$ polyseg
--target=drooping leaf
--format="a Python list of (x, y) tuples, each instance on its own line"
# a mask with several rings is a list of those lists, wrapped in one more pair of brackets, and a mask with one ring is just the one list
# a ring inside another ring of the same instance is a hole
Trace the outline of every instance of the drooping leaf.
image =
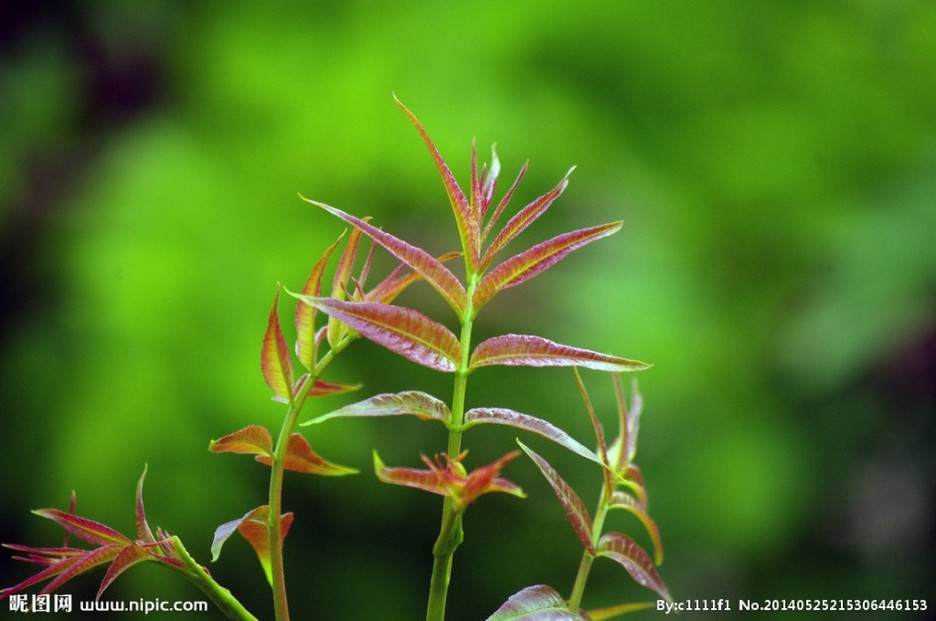
[(495, 238), (485, 252), (481, 262), (482, 270), (490, 264), (496, 255), (501, 250), (537, 219), (544, 214), (549, 207), (563, 192), (568, 184), (568, 179), (574, 169), (573, 166), (557, 186), (545, 194), (536, 199), (513, 216)]
[(142, 562), (151, 561), (156, 560), (137, 542), (133, 542), (117, 553), (107, 570), (96, 594), (96, 599), (99, 599), (106, 589), (125, 571), (131, 567)]
[[(300, 362), (306, 369), (311, 371), (315, 365), (316, 355), (315, 322), (316, 308), (299, 299), (295, 314), (295, 326), (297, 334), (296, 346), (296, 354)], [(302, 290), (302, 294), (313, 297), (319, 297), (321, 293), (322, 278), (329, 259), (331, 255), (340, 242), (344, 232), (336, 241), (326, 249), (314, 266)]]
[[(235, 531), (239, 532), (248, 542), (254, 550), (267, 578), (268, 582), (272, 584), (272, 577), (269, 542), (269, 505), (263, 505), (248, 512), (241, 518), (222, 524), (216, 529), (211, 548), (213, 562), (217, 561), (224, 544)], [(281, 516), (280, 526), (281, 538), (285, 540), (293, 520), (293, 513), (286, 513)]]
[[(135, 514), (135, 518), (138, 540), (148, 543), (156, 542), (147, 521), (143, 499), (143, 487), (148, 468), (146, 464), (137, 485), (136, 491)], [(75, 495), (73, 494), (69, 509), (69, 513), (74, 515), (74, 505)], [(68, 544), (66, 539), (65, 545)]]
[(576, 534), (588, 552), (593, 555), (597, 552), (593, 541), (592, 522), (589, 514), (578, 494), (569, 486), (548, 462), (517, 439), (518, 443), (525, 453), (532, 459), (553, 489), (569, 520)]
[(261, 357), (261, 367), (264, 378), (267, 384), (277, 396), (289, 400), (292, 396), (293, 376), (292, 365), (287, 344), (281, 328), (277, 311), (278, 307), (279, 289), (277, 289), (272, 308), (269, 315), (267, 331), (264, 336)]
[(647, 507), (647, 497), (645, 485), (642, 473), (636, 465), (630, 464), (618, 478), (618, 482), (632, 491), (636, 496), (639, 506), (645, 511)]
[(461, 357), (461, 347), (456, 336), (443, 325), (417, 311), (405, 307), (367, 302), (344, 302), (327, 298), (303, 298), (309, 303), (352, 327), (365, 337), (414, 362), (442, 372), (454, 372)]
[(273, 452), (273, 442), (271, 434), (265, 427), (253, 424), (216, 440), (211, 440), (209, 444), (209, 451), (216, 453), (229, 453), (263, 455), (271, 456)]
[(653, 562), (647, 553), (637, 544), (633, 540), (622, 534), (613, 532), (604, 534), (599, 541), (597, 551), (598, 555), (606, 557), (622, 565), (637, 583), (654, 591), (668, 601), (673, 601), (662, 579), (655, 568)]
[(39, 509), (32, 512), (37, 515), (54, 521), (70, 533), (86, 542), (98, 545), (106, 545), (113, 544), (126, 545), (131, 540), (117, 531), (101, 523), (79, 516), (56, 509)]
[(375, 227), (364, 221), (327, 204), (303, 198), (307, 202), (315, 205), (359, 229), (420, 275), (426, 282), (436, 289), (455, 311), (460, 316), (465, 307), (467, 299), (465, 289), (456, 276), (437, 259), (427, 252)]
[(474, 293), (473, 306), (475, 310), (479, 310), (500, 291), (520, 284), (547, 270), (573, 251), (597, 240), (617, 232), (621, 228), (622, 222), (616, 222), (562, 234), (539, 244), (503, 262), (484, 276)]
[(536, 585), (525, 588), (513, 595), (491, 616), (485, 621), (587, 621), (580, 615), (569, 611), (566, 603), (556, 591), (547, 585)]
[(638, 518), (644, 526), (654, 546), (654, 563), (659, 566), (663, 561), (663, 548), (659, 530), (655, 522), (641, 505), (639, 501), (629, 494), (622, 491), (617, 491), (612, 494), (609, 507), (611, 509), (618, 509), (628, 511)]
[(303, 426), (317, 424), (333, 418), (348, 417), (375, 417), (411, 415), (423, 420), (437, 420), (446, 423), (450, 417), (449, 408), (444, 402), (426, 393), (418, 391), (406, 391), (398, 393), (384, 393), (343, 407), (331, 412), (312, 419), (301, 424)]
[[(294, 433), (289, 438), (286, 457), (284, 463), (284, 469), (301, 473), (325, 476), (343, 476), (358, 473), (356, 469), (335, 464), (323, 458), (314, 452), (304, 437), (298, 433)], [(258, 455), (255, 460), (266, 465), (272, 465), (272, 457), (268, 455)]]
[(540, 367), (580, 367), (594, 370), (615, 372), (644, 370), (652, 366), (646, 363), (560, 344), (538, 336), (509, 334), (491, 338), (477, 345), (471, 355), (470, 368), (496, 365)]
[(637, 603), (631, 603), (621, 604), (605, 608), (592, 610), (588, 611), (587, 614), (590, 621), (605, 621), (627, 614), (652, 608), (657, 604), (654, 602), (639, 602)]
[(552, 441), (585, 458), (600, 464), (600, 459), (590, 450), (576, 440), (562, 429), (543, 419), (513, 410), (505, 408), (474, 408), (465, 413), (465, 429), (478, 424), (495, 424), (508, 426), (535, 433)]
[[(467, 263), (473, 272), (477, 271), (479, 263), (480, 240), (479, 217), (473, 212), (472, 207), (444, 160), (423, 126), (413, 113), (394, 96), (396, 103), (414, 125), (428, 149), (439, 172), (452, 207), (461, 244), (466, 256)], [(473, 167), (476, 166), (476, 158), (473, 156)]]

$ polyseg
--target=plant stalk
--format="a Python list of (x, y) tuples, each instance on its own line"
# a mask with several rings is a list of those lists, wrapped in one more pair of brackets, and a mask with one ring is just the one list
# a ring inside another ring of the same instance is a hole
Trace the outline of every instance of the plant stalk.
[(288, 450), (289, 440), (295, 429), (298, 418), (311, 388), (340, 351), (353, 339), (345, 336), (335, 347), (325, 354), (310, 373), (302, 389), (291, 402), (278, 437), (272, 461), (268, 503), (269, 509), (268, 521), (269, 531), (271, 573), (271, 586), (273, 593), (274, 612), (276, 621), (290, 621), (285, 579), (285, 572), (283, 554), (282, 519), (282, 493), (285, 461)]
[(203, 567), (194, 560), (183, 545), (179, 537), (173, 536), (172, 542), (177, 555), (185, 564), (188, 569), (185, 573), (225, 616), (235, 621), (258, 621), (256, 617), (246, 610), (242, 604), (233, 596), (229, 590), (223, 587), (214, 580)]

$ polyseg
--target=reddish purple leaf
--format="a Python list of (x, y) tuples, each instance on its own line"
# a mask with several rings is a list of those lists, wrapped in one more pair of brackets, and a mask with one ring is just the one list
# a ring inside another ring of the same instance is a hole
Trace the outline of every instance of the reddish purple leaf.
[(263, 455), (273, 455), (273, 442), (271, 434), (266, 428), (259, 425), (250, 425), (246, 427), (209, 443), (209, 451), (216, 453), (229, 453)]
[(108, 568), (96, 594), (96, 599), (99, 599), (106, 589), (125, 571), (131, 567), (142, 562), (157, 560), (150, 554), (137, 542), (132, 542), (131, 544), (123, 548), (114, 558), (111, 564)]
[(261, 357), (261, 367), (265, 381), (276, 395), (284, 399), (291, 399), (293, 382), (292, 365), (287, 344), (280, 325), (277, 310), (278, 305), (279, 289), (277, 289), (272, 308), (269, 315), (267, 331), (264, 336)]
[(552, 441), (585, 458), (600, 464), (600, 459), (591, 451), (572, 437), (562, 429), (543, 419), (506, 408), (474, 408), (465, 413), (465, 429), (475, 425), (484, 423), (504, 425), (535, 433)]
[(594, 370), (615, 372), (626, 371), (639, 371), (651, 367), (649, 364), (592, 351), (559, 344), (538, 336), (508, 334), (491, 338), (479, 344), (472, 353), (470, 365), (472, 369), (485, 366), (500, 365), (511, 366), (550, 367), (582, 367)]
[[(310, 371), (314, 368), (317, 350), (315, 335), (315, 321), (316, 309), (300, 299), (297, 304), (295, 316), (295, 324), (297, 335), (296, 346), (296, 355), (303, 366)], [(332, 245), (328, 247), (314, 266), (302, 290), (302, 294), (313, 297), (320, 297), (321, 291), (322, 277), (331, 254), (339, 244), (344, 233)]]
[[(313, 451), (305, 438), (300, 433), (294, 433), (289, 438), (286, 457), (284, 463), (284, 469), (301, 473), (325, 476), (341, 476), (358, 473), (356, 469), (335, 464), (321, 457)], [(255, 460), (266, 465), (272, 465), (272, 457), (268, 455), (258, 455)]]
[(518, 440), (517, 442), (527, 455), (532, 459), (553, 489), (569, 520), (576, 534), (588, 552), (593, 555), (597, 552), (593, 541), (592, 524), (590, 516), (579, 496), (564, 480), (547, 461)]
[(607, 533), (600, 538), (597, 550), (598, 555), (606, 557), (617, 562), (623, 566), (637, 583), (654, 591), (668, 601), (673, 601), (662, 579), (656, 570), (652, 561), (645, 551), (631, 539), (621, 533)]
[(367, 302), (344, 302), (327, 298), (303, 298), (309, 303), (352, 327), (365, 337), (414, 362), (442, 372), (455, 372), (461, 357), (461, 348), (457, 338), (448, 328), (417, 311), (405, 307)]
[(85, 554), (68, 560), (60, 569), (60, 573), (40, 591), (40, 594), (51, 593), (73, 578), (98, 566), (112, 561), (125, 546), (118, 544), (107, 544), (89, 551)]
[(622, 222), (616, 222), (562, 234), (539, 244), (505, 261), (484, 276), (473, 295), (473, 309), (478, 310), (482, 307), (501, 290), (518, 285), (547, 270), (573, 251), (597, 240), (617, 232), (621, 228)]
[(622, 491), (617, 491), (612, 494), (609, 508), (625, 510), (631, 513), (641, 521), (651, 539), (654, 546), (654, 561), (656, 565), (660, 565), (663, 561), (663, 548), (660, 533), (656, 524), (648, 514), (640, 502), (632, 496)]
[[(155, 539), (146, 519), (145, 510), (143, 499), (143, 486), (148, 468), (145, 464), (143, 472), (137, 484), (135, 510), (135, 515), (137, 534), (138, 540), (148, 543), (153, 543)], [(69, 509), (69, 514), (74, 514), (74, 492), (73, 494)], [(67, 539), (65, 544), (67, 546)]]
[(407, 415), (414, 416), (422, 420), (437, 420), (443, 422), (448, 422), (450, 415), (449, 409), (444, 402), (426, 393), (418, 391), (408, 391), (397, 393), (384, 393), (343, 407), (339, 409), (312, 419), (301, 424), (303, 426), (317, 424), (333, 418), (346, 417), (377, 417)]
[[(338, 300), (345, 300), (347, 287), (356, 259), (359, 242), (362, 232), (356, 228), (352, 231), (345, 249), (342, 254), (334, 276), (331, 297)], [(327, 339), (330, 346), (334, 349), (338, 343), (347, 332), (347, 328), (334, 317), (329, 317), (327, 324)], [(367, 222), (370, 218), (363, 218), (362, 221)]]
[[(361, 389), (361, 384), (345, 384), (330, 382), (320, 379), (318, 379), (309, 391), (307, 396), (318, 397), (345, 393), (355, 391)], [(298, 396), (305, 388), (305, 382), (308, 381), (309, 374), (305, 373), (297, 380), (294, 392), (294, 396)]]
[(585, 617), (568, 610), (568, 606), (562, 597), (551, 587), (544, 585), (537, 585), (525, 588), (513, 595), (491, 616), (485, 621), (586, 621)]
[(303, 198), (308, 202), (317, 206), (359, 229), (415, 271), (441, 295), (460, 316), (463, 311), (467, 301), (465, 289), (456, 276), (437, 259), (427, 252), (375, 227), (364, 221), (327, 204)]
[(501, 250), (537, 219), (544, 214), (549, 207), (563, 192), (568, 184), (568, 179), (574, 167), (567, 172), (565, 176), (556, 187), (538, 198), (525, 207), (509, 220), (505, 226), (495, 238), (485, 252), (481, 262), (482, 270), (486, 269), (496, 255)]
[[(502, 198), (495, 210), (488, 220), (482, 232), (482, 241), (489, 236), (490, 232), (511, 199), (517, 187), (528, 169), (529, 161), (525, 162), (511, 186)], [(496, 162), (496, 154), (495, 159)]]
[(642, 509), (646, 510), (647, 506), (647, 497), (646, 490), (642, 473), (637, 466), (631, 464), (620, 475), (618, 482), (627, 487), (634, 492), (637, 498), (639, 505)]
[[(394, 98), (397, 104), (414, 125), (429, 150), (437, 169), (440, 174), (452, 207), (462, 247), (465, 253), (467, 263), (472, 272), (476, 272), (479, 264), (480, 238), (479, 225), (479, 219), (462, 190), (423, 126), (414, 114), (395, 97)], [(473, 156), (473, 167), (477, 161)]]
[(596, 436), (600, 458), (600, 463), (605, 466), (602, 470), (604, 483), (606, 492), (610, 492), (615, 489), (615, 478), (614, 474), (611, 470), (611, 463), (609, 458), (607, 445), (603, 426), (598, 418), (584, 384), (577, 369), (573, 369), (576, 381), (587, 412)]
[(37, 515), (51, 520), (62, 526), (65, 530), (86, 542), (99, 545), (119, 544), (126, 545), (131, 540), (114, 529), (98, 522), (56, 509), (39, 509), (32, 512)]

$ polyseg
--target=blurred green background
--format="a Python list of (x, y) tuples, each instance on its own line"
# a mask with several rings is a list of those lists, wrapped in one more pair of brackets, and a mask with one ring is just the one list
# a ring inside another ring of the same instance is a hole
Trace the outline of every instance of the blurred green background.
[[(180, 536), (205, 564), (214, 527), (264, 502), (266, 470), (241, 456), (208, 454), (208, 441), (255, 421), (277, 430), (284, 409), (271, 401), (258, 369), (259, 347), (277, 281), (296, 290), (341, 225), (298, 199), (297, 192), (333, 204), (440, 254), (457, 243), (445, 195), (423, 145), (390, 98), (394, 92), (419, 115), (460, 179), (466, 180), (472, 139), (484, 157), (495, 141), (503, 166), (501, 191), (528, 157), (532, 165), (514, 200), (515, 209), (552, 187), (572, 164), (578, 167), (565, 194), (522, 240), (531, 243), (565, 230), (623, 218), (623, 232), (571, 256), (551, 272), (499, 297), (480, 317), (479, 337), (513, 330), (656, 363), (639, 377), (646, 404), (639, 457), (667, 554), (661, 571), (676, 599), (930, 598), (934, 597), (934, 382), (936, 367), (936, 4), (922, 0), (634, 2), (62, 2), (4, 3), (0, 16), (0, 400), (2, 423), (1, 541), (55, 546), (61, 531), (28, 510), (65, 504), (75, 488), (79, 513), (132, 533), (134, 484), (148, 462), (147, 502), (151, 523)], [(285, 503), (298, 517), (288, 541), (287, 563), (296, 619), (421, 619), (441, 505), (436, 497), (377, 483), (369, 467), (373, 448), (390, 464), (409, 465), (445, 447), (441, 430), (416, 421), (334, 421), (305, 434), (321, 454), (364, 471), (345, 479), (288, 476)], [(531, 497), (486, 496), (467, 514), (467, 541), (456, 557), (450, 619), (482, 620), (522, 586), (546, 582), (568, 595), (581, 549), (552, 493), (530, 462), (518, 460), (506, 471)], [(550, 418), (590, 445), (592, 436), (570, 373), (563, 370), (483, 369), (472, 377), (468, 405), (503, 405)], [(327, 409), (378, 391), (418, 388), (448, 399), (451, 379), (414, 366), (362, 341), (333, 366), (332, 380), (365, 382), (364, 393), (313, 404)], [(268, 589), (246, 543), (232, 539), (211, 572), (261, 618), (272, 618)], [(162, 568), (146, 566), (130, 570), (108, 593), (113, 599), (203, 599), (200, 593)], [(585, 605), (595, 607), (650, 598), (617, 565), (597, 563)], [(525, 437), (594, 505), (600, 473), (540, 439)], [(512, 448), (514, 432), (479, 428), (465, 437), (475, 466)], [(614, 421), (609, 379), (593, 372), (584, 378), (608, 425)], [(405, 299), (448, 323), (452, 315), (426, 286), (415, 286)], [(33, 571), (3, 555), (0, 582), (8, 587)], [(70, 583), (65, 591), (92, 598), (101, 571)], [(648, 544), (637, 521), (616, 515), (610, 526)], [(874, 619), (924, 618), (890, 611)], [(386, 254), (378, 254), (379, 271), (393, 267)]]

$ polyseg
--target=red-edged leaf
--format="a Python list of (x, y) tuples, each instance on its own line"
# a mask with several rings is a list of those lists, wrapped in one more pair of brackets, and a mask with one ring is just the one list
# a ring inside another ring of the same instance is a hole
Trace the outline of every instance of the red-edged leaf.
[(344, 302), (327, 298), (303, 298), (308, 302), (352, 327), (365, 337), (414, 362), (442, 372), (454, 372), (461, 357), (461, 348), (457, 338), (448, 328), (417, 311), (405, 307), (367, 302)]
[[(313, 451), (305, 438), (300, 433), (295, 433), (290, 436), (284, 466), (286, 470), (309, 474), (313, 474), (325, 476), (341, 476), (358, 473), (356, 469), (335, 464), (321, 457)], [(272, 456), (264, 455), (258, 455), (255, 460), (266, 465), (272, 465)]]
[[(482, 170), (481, 181), (480, 213), (479, 222), (483, 220), (487, 213), (491, 204), (497, 181), (500, 171), (500, 163), (496, 151), (495, 145), (492, 145), (491, 152), (491, 164), (489, 169), (486, 173)], [(482, 241), (486, 235), (482, 234)]]
[(373, 456), (375, 474), (380, 482), (414, 488), (444, 496), (450, 495), (451, 484), (441, 472), (433, 469), (423, 469), (403, 467), (389, 467), (385, 465), (375, 450)]
[[(318, 379), (307, 394), (312, 397), (317, 397), (341, 394), (358, 390), (361, 388), (362, 384), (346, 384), (330, 382), (320, 379)], [(304, 382), (303, 378), (307, 379), (307, 375), (302, 377), (299, 382)], [(299, 389), (297, 385), (297, 394)]]
[(590, 621), (605, 621), (626, 614), (652, 608), (657, 604), (655, 602), (649, 602), (627, 603), (600, 609), (590, 610), (587, 612), (587, 616)]
[(476, 311), (482, 307), (501, 290), (518, 285), (547, 270), (570, 253), (587, 244), (617, 232), (621, 228), (622, 222), (616, 222), (566, 233), (543, 242), (503, 262), (487, 274), (478, 285), (473, 298), (473, 306)]
[[(68, 570), (74, 565), (81, 562), (89, 555), (96, 551), (81, 550), (72, 548), (67, 550), (67, 555), (43, 560), (32, 553), (29, 558), (18, 557), (14, 558), (43, 565), (48, 565), (44, 570), (11, 587), (0, 590), (0, 601), (14, 594), (59, 575)], [(25, 547), (14, 546), (5, 544), (3, 546), (18, 550)], [(97, 564), (108, 562), (106, 558)], [(29, 550), (43, 551), (45, 549), (34, 549)], [(116, 551), (120, 546), (113, 545)]]
[(489, 265), (496, 255), (502, 249), (538, 218), (544, 214), (549, 207), (563, 192), (568, 184), (568, 179), (574, 168), (573, 166), (557, 186), (545, 194), (536, 199), (513, 216), (495, 238), (485, 252), (481, 262), (481, 270), (485, 269)]
[(343, 407), (339, 409), (312, 419), (301, 424), (303, 426), (317, 424), (333, 418), (346, 417), (377, 417), (407, 415), (411, 415), (423, 420), (438, 420), (446, 423), (450, 418), (449, 408), (444, 402), (426, 393), (418, 391), (406, 391), (398, 393), (384, 393)]
[(631, 513), (641, 521), (651, 539), (654, 546), (654, 561), (657, 566), (663, 563), (663, 548), (659, 530), (656, 524), (641, 505), (639, 501), (632, 496), (621, 491), (617, 491), (612, 494), (609, 508), (625, 510)]
[[(643, 407), (643, 400), (638, 388), (637, 382), (635, 378), (632, 383), (630, 410), (625, 412), (626, 428), (626, 437), (624, 454), (629, 464), (635, 458), (637, 450), (637, 443), (639, 431), (639, 422)], [(618, 386), (621, 379), (617, 378)]]
[[(331, 295), (332, 299), (345, 300), (347, 288), (356, 259), (358, 246), (362, 232), (356, 228), (352, 230), (347, 244), (342, 254), (334, 276)], [(335, 348), (337, 344), (347, 332), (347, 328), (334, 317), (329, 317), (327, 324), (327, 339), (331, 347)], [(361, 220), (367, 223), (368, 217)]]
[[(314, 368), (317, 350), (315, 335), (315, 321), (316, 309), (300, 299), (297, 304), (295, 316), (295, 324), (297, 335), (296, 346), (296, 354), (300, 362), (306, 369), (310, 370)], [(321, 291), (322, 277), (331, 254), (339, 244), (344, 233), (329, 247), (328, 247), (314, 266), (302, 290), (302, 294), (313, 297), (320, 297)]]
[(525, 588), (513, 595), (491, 616), (485, 621), (587, 621), (584, 617), (568, 610), (568, 606), (561, 596), (553, 589), (546, 585), (536, 585)]
[(600, 464), (600, 459), (594, 453), (576, 440), (562, 429), (543, 419), (513, 410), (505, 408), (474, 408), (465, 413), (465, 429), (475, 425), (488, 423), (508, 426), (535, 433), (552, 441), (585, 458)]
[(645, 510), (647, 509), (647, 497), (646, 490), (642, 473), (637, 466), (632, 464), (627, 467), (623, 473), (619, 475), (618, 482), (633, 491), (637, 498), (638, 506)]
[[(429, 151), (440, 175), (452, 207), (462, 247), (465, 252), (466, 260), (472, 272), (476, 272), (479, 264), (480, 235), (479, 228), (479, 220), (473, 212), (472, 207), (444, 160), (423, 126), (414, 114), (394, 96), (397, 104), (410, 120), (417, 130)], [(473, 167), (476, 166), (476, 158), (473, 156)]]
[(142, 562), (157, 560), (136, 542), (132, 542), (131, 544), (125, 547), (116, 555), (108, 568), (96, 594), (96, 599), (99, 599), (106, 589), (125, 571), (131, 567)]
[(637, 544), (625, 535), (618, 533), (607, 533), (600, 538), (597, 550), (598, 555), (606, 557), (617, 562), (623, 566), (637, 583), (654, 591), (668, 601), (673, 601), (662, 579), (656, 570), (652, 561), (647, 553)]
[(508, 334), (491, 338), (479, 344), (472, 353), (470, 365), (472, 369), (485, 366), (499, 365), (510, 366), (550, 367), (581, 367), (594, 370), (615, 372), (644, 370), (652, 366), (646, 363), (560, 344), (537, 336)]
[(592, 524), (590, 516), (579, 496), (562, 478), (548, 462), (518, 440), (517, 442), (527, 455), (532, 459), (553, 489), (569, 520), (576, 534), (588, 552), (593, 555), (596, 553), (592, 532)]
[[(512, 197), (517, 187), (528, 169), (529, 161), (525, 162), (511, 186), (502, 198), (495, 210), (488, 220), (482, 232), (482, 239), (486, 239)], [(496, 154), (494, 157), (496, 162)]]
[(211, 440), (209, 444), (209, 451), (216, 453), (229, 453), (263, 455), (273, 455), (273, 442), (271, 434), (266, 428), (259, 425), (251, 425), (216, 440)]
[(94, 549), (81, 556), (70, 559), (66, 567), (50, 582), (41, 590), (40, 594), (51, 593), (73, 578), (98, 566), (109, 562), (114, 559), (124, 546), (117, 544), (109, 544)]
[[(268, 581), (272, 584), (272, 578), (269, 541), (269, 505), (263, 505), (250, 511), (240, 518), (221, 525), (216, 529), (211, 548), (213, 562), (218, 559), (223, 545), (235, 531), (239, 532), (253, 548), (260, 562)], [(281, 516), (280, 528), (282, 539), (285, 540), (293, 520), (293, 513), (286, 513)]]
[(469, 473), (467, 477), (458, 499), (464, 505), (472, 503), (480, 496), (486, 493), (497, 492), (507, 493), (525, 499), (525, 494), (519, 486), (508, 480), (498, 476), (507, 463), (519, 456), (519, 451), (511, 451), (494, 462), (478, 468)]
[(467, 302), (465, 289), (456, 276), (437, 259), (427, 252), (375, 227), (364, 221), (327, 204), (303, 198), (307, 202), (317, 206), (359, 229), (420, 275), (428, 283), (435, 288), (460, 316)]
[(100, 545), (118, 544), (127, 545), (131, 540), (117, 531), (101, 523), (56, 509), (39, 509), (32, 512), (37, 515), (52, 520), (77, 537), (89, 543)]
[(263, 341), (261, 356), (261, 367), (265, 381), (276, 395), (284, 399), (291, 399), (293, 382), (292, 365), (287, 344), (281, 328), (277, 312), (279, 293), (279, 289), (277, 289), (272, 308), (269, 315), (268, 326)]
[(585, 386), (577, 369), (573, 370), (579, 390), (596, 436), (601, 463), (605, 467), (602, 469), (603, 475), (603, 479), (606, 493), (610, 493), (615, 487), (615, 476), (612, 470), (603, 426), (597, 416)]
[[(147, 543), (153, 543), (155, 539), (146, 519), (145, 510), (143, 499), (143, 487), (148, 468), (145, 464), (143, 472), (137, 484), (135, 508), (135, 519), (138, 539)], [(70, 507), (69, 513), (74, 514), (74, 503)]]

